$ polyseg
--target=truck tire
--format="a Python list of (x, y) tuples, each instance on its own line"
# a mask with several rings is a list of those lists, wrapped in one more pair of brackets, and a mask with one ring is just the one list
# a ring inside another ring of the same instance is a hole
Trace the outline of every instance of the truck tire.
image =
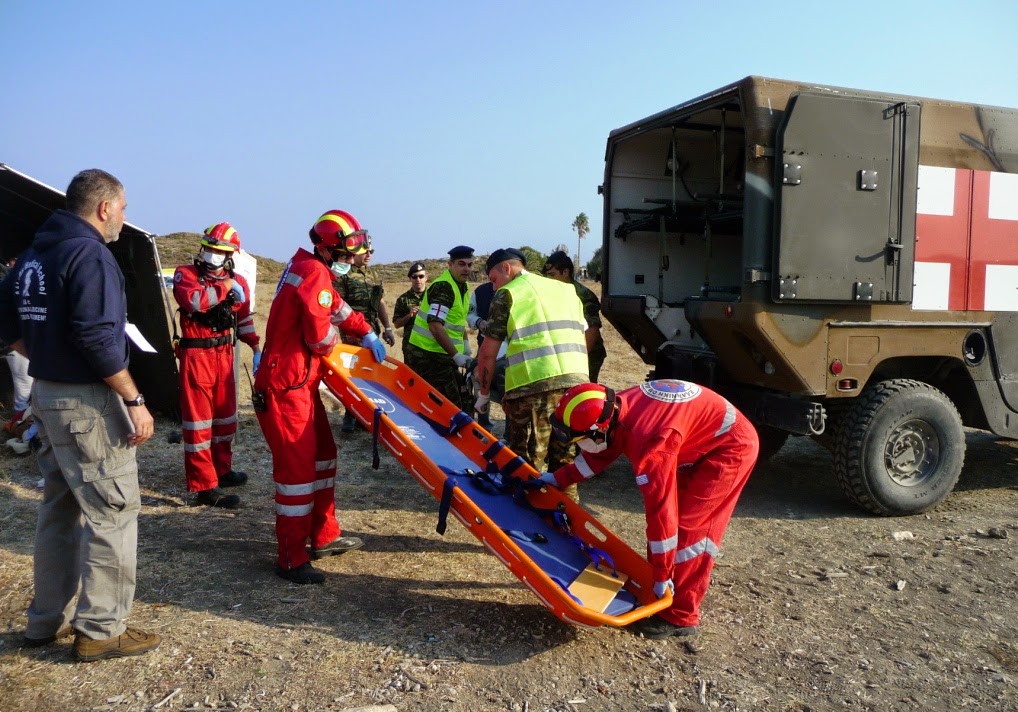
[(770, 460), (770, 458), (777, 454), (786, 442), (790, 435), (788, 431), (765, 425), (753, 423), (759, 438), (759, 448), (758, 463), (764, 463)]
[(950, 493), (957, 481), (964, 463), (965, 441), (960, 415), (954, 405), (941, 391), (926, 383), (908, 379), (895, 379), (878, 383), (866, 389), (844, 418), (839, 430), (834, 457), (835, 471), (842, 489), (855, 504), (872, 513), (883, 516), (919, 514), (936, 506)]

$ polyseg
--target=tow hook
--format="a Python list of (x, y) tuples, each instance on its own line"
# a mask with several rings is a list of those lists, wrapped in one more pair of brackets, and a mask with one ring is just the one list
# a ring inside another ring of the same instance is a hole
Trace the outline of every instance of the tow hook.
[(825, 431), (826, 419), (826, 411), (822, 404), (818, 403), (810, 403), (809, 410), (807, 416), (807, 421), (812, 435), (820, 435)]

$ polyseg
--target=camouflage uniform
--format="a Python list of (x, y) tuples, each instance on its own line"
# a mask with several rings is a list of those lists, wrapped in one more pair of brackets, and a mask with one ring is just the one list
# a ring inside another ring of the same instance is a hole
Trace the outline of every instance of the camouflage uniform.
[[(404, 347), (404, 362), (451, 402), (464, 410), (472, 407), (464, 396), (464, 378), (451, 356), (422, 349), (411, 343), (407, 342)], [(437, 304), (452, 308), (454, 301), (454, 295), (448, 282), (438, 281), (429, 286), (426, 291), (429, 305)], [(467, 284), (458, 285), (464, 296), (468, 290)], [(429, 324), (438, 320), (430, 315), (426, 318)], [(412, 322), (406, 330), (413, 330)]]
[[(560, 399), (570, 387), (587, 382), (587, 374), (561, 374), (505, 392), (501, 404), (506, 417), (506, 426), (504, 438), (509, 448), (526, 459), (538, 472), (553, 471), (574, 461), (573, 446), (552, 438), (551, 418)], [(503, 289), (496, 292), (491, 304), (485, 332), (487, 337), (505, 341), (508, 337), (508, 321), (512, 303), (511, 293)], [(578, 497), (575, 484), (564, 490), (568, 496), (577, 501)]]
[[(583, 305), (583, 313), (588, 327), (602, 328), (602, 323), (600, 317), (600, 303), (593, 291), (578, 282), (574, 281), (575, 290)], [(599, 336), (592, 349), (588, 349), (588, 365), (590, 382), (597, 382), (600, 370), (607, 355), (603, 339)]]
[[(392, 317), (393, 321), (400, 319), (408, 315), (413, 307), (419, 307), (421, 303), (424, 292), (418, 294), (411, 288), (399, 296), (396, 300)], [(409, 343), (409, 339), (413, 330), (413, 320), (411, 320), (403, 327), (402, 338), (402, 347), (405, 361)]]
[[(381, 280), (376, 271), (368, 267), (362, 267), (352, 266), (348, 274), (334, 280), (333, 284), (336, 290), (346, 303), (353, 309), (362, 314), (376, 335), (381, 334), (381, 326), (379, 318), (380, 303), (384, 295), (384, 291)], [(348, 344), (360, 345), (361, 340), (344, 334), (343, 341)]]

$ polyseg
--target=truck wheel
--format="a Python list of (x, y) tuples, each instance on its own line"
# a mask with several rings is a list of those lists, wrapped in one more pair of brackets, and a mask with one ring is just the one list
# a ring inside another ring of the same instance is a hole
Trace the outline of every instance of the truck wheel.
[(754, 423), (759, 439), (760, 448), (759, 449), (758, 462), (763, 463), (769, 461), (770, 458), (777, 454), (786, 442), (790, 435), (788, 431), (765, 425), (761, 425)]
[(950, 493), (958, 479), (964, 462), (965, 442), (960, 415), (954, 405), (941, 391), (926, 383), (907, 379), (893, 379), (867, 388), (842, 422), (834, 455), (835, 472), (846, 495), (857, 505), (875, 514), (884, 516), (922, 513), (937, 505)]

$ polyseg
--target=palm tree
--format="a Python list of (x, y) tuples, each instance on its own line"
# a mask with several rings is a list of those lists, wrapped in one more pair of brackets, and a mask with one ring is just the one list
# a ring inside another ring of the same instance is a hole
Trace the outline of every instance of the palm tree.
[(576, 231), (578, 236), (576, 268), (577, 276), (582, 272), (581, 263), (581, 251), (580, 249), (581, 241), (584, 237), (590, 231), (589, 226), (588, 218), (584, 212), (581, 212), (572, 223), (571, 228)]

